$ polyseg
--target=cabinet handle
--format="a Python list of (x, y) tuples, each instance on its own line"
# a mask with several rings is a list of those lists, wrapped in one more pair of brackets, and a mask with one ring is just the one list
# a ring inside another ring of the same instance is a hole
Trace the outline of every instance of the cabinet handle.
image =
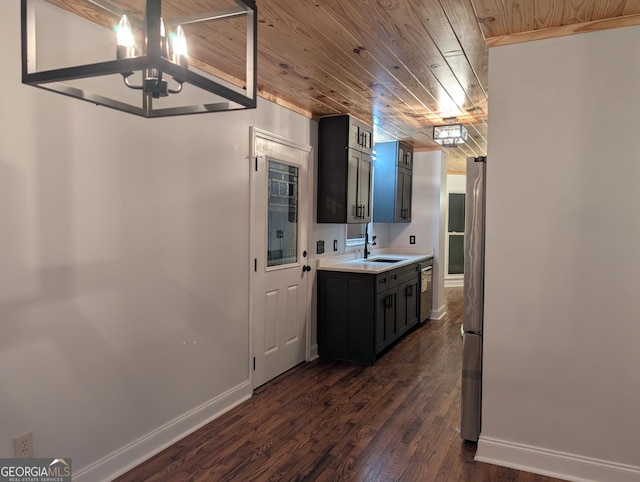
[(395, 280), (397, 279), (397, 275), (391, 275), (390, 278), (394, 280)]
[(412, 297), (413, 295), (413, 286), (407, 286), (406, 291), (407, 298), (408, 297)]

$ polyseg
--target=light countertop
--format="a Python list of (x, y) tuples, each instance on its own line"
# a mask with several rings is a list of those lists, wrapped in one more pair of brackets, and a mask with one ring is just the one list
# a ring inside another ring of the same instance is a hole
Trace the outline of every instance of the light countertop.
[[(323, 258), (317, 259), (317, 270), (334, 271), (373, 274), (377, 274), (425, 260), (433, 256), (433, 251), (429, 251), (424, 253), (390, 252), (381, 253), (375, 252), (370, 255), (368, 259), (364, 259), (361, 252), (357, 258), (352, 255), (346, 255), (334, 257)], [(391, 263), (387, 262), (376, 262), (375, 259), (397, 259), (401, 261)]]

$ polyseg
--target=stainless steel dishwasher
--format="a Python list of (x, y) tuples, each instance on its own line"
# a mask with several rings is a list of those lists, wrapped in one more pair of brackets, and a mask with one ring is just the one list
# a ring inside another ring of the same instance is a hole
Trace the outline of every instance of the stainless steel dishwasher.
[(432, 278), (433, 258), (428, 259), (420, 264), (421, 281), (420, 284), (420, 322), (424, 322), (430, 319), (432, 307)]

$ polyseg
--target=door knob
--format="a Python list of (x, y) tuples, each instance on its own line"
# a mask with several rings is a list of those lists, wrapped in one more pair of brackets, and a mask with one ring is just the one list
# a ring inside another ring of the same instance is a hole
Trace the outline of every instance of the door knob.
[(306, 272), (311, 271), (311, 266), (309, 265), (304, 265), (303, 268), (303, 272)]

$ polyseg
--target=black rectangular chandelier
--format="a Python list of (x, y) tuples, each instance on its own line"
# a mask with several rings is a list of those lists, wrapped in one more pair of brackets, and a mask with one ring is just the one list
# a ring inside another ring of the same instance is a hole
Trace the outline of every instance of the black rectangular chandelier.
[(446, 124), (448, 125), (434, 126), (433, 129), (433, 140), (445, 147), (451, 148), (460, 146), (462, 144), (466, 143), (468, 135), (467, 130), (462, 124)]
[(257, 14), (255, 0), (212, 0), (204, 3), (185, 0), (21, 0), (22, 68), (22, 82), (34, 86), (118, 110), (149, 118), (256, 108), (257, 86)]

